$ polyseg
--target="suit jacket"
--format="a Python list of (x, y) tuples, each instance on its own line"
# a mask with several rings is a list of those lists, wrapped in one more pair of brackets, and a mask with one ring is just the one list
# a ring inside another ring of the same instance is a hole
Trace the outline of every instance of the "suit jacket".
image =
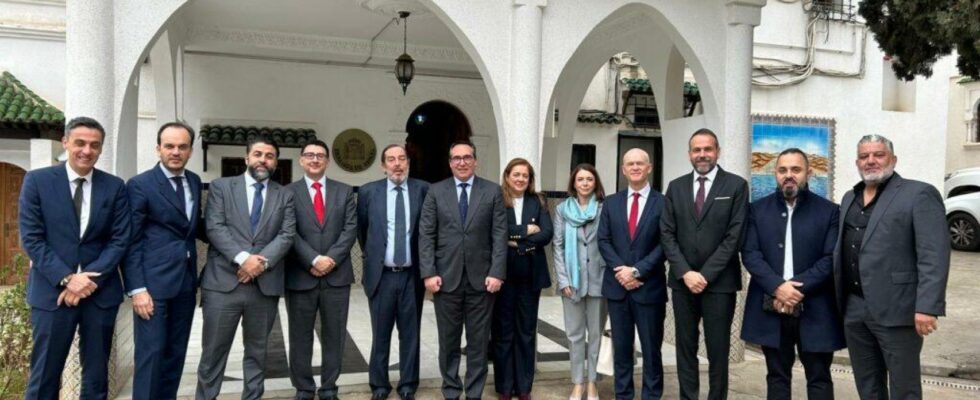
[(705, 200), (701, 215), (696, 215), (693, 188), (693, 171), (670, 182), (666, 195), (665, 212), (660, 221), (664, 250), (670, 265), (670, 278), (668, 284), (670, 288), (688, 290), (681, 277), (689, 271), (699, 271), (709, 283), (705, 290), (710, 292), (731, 293), (741, 290), (742, 286), (738, 253), (745, 227), (745, 222), (748, 206), (748, 186), (743, 178), (725, 171), (718, 165), (718, 172)]
[[(799, 194), (792, 216), (793, 281), (802, 282), (803, 286), (798, 288), (804, 295), (802, 312), (799, 319), (801, 349), (806, 352), (832, 352), (845, 347), (842, 327), (834, 298), (832, 274), (832, 257), (838, 234), (839, 207), (832, 202), (803, 189)], [(764, 294), (774, 295), (776, 288), (784, 283), (785, 241), (788, 210), (783, 195), (777, 192), (751, 203), (742, 253), (742, 260), (751, 277), (746, 300), (741, 336), (745, 341), (778, 349), (780, 342), (781, 316), (762, 310)]]
[[(637, 224), (634, 240), (630, 240), (628, 225), (627, 199), (629, 195), (628, 188), (604, 199), (598, 230), (598, 248), (606, 264), (603, 280), (602, 294), (609, 299), (621, 301), (628, 295), (636, 302), (643, 304), (665, 303), (667, 299), (665, 276), (665, 257), (661, 243), (658, 221), (662, 218), (664, 204), (663, 195), (651, 188), (646, 202)], [(637, 268), (640, 275), (638, 279), (645, 284), (628, 292), (616, 279), (613, 269), (623, 265)]]
[(565, 243), (565, 219), (560, 210), (555, 209), (553, 245), (554, 255), (553, 260), (556, 279), (556, 293), (560, 294), (561, 290), (571, 284), (566, 265), (564, 249), (565, 245), (573, 245), (577, 246), (581, 243), (586, 244), (586, 251), (578, 251), (580, 274), (580, 288), (572, 297), (575, 301), (585, 296), (598, 297), (602, 296), (602, 284), (606, 264), (599, 251), (597, 236), (598, 229), (604, 203), (598, 202), (596, 219), (584, 225), (585, 229), (584, 235), (581, 228), (576, 230), (577, 243)]
[[(387, 242), (387, 218), (388, 214), (387, 203), (387, 177), (361, 186), (358, 191), (357, 214), (358, 241), (361, 247), (363, 264), (362, 283), (367, 298), (373, 298), (379, 285), (384, 266), (384, 261)], [(410, 224), (407, 228), (410, 233), (410, 240), (409, 245), (411, 256), (412, 273), (418, 279), (419, 271), (418, 223), (420, 219), (422, 204), (429, 190), (429, 183), (413, 178), (408, 178), (409, 214)]]
[(201, 181), (198, 175), (188, 170), (184, 172), (193, 202), (190, 220), (182, 210), (185, 199), (178, 199), (171, 182), (158, 165), (130, 179), (127, 186), (132, 214), (133, 237), (123, 269), (124, 284), (127, 290), (146, 288), (154, 299), (165, 300), (177, 296), (186, 274), (192, 278), (196, 288), (197, 274), (196, 264), (197, 256), (196, 239), (203, 224), (200, 211), (201, 197)]
[(292, 245), (295, 234), (295, 217), (293, 193), (272, 180), (268, 181), (262, 213), (255, 233), (251, 233), (250, 214), (244, 175), (215, 179), (210, 183), (205, 216), (208, 237), (210, 242), (206, 264), (201, 274), (201, 288), (227, 293), (235, 289), (239, 284), (237, 273), (239, 267), (233, 259), (242, 251), (252, 254), (260, 254), (268, 260), (267, 270), (253, 281), (265, 296), (282, 296), (284, 289), (284, 259)]
[(96, 272), (102, 275), (93, 279), (99, 287), (91, 296), (81, 301), (93, 301), (101, 308), (115, 307), (123, 301), (122, 286), (118, 271), (130, 239), (130, 208), (125, 186), (121, 179), (97, 169), (93, 170), (88, 224), (82, 237), (75, 209), (65, 163), (30, 171), (24, 178), (19, 200), (19, 226), (22, 245), (31, 260), (27, 289), (27, 301), (30, 306), (49, 311), (57, 310), (57, 299), (64, 288), (60, 286), (60, 281), (68, 275), (76, 272), (79, 265), (84, 272)]
[(424, 201), (420, 218), (419, 255), (421, 277), (441, 276), (443, 282), (442, 291), (454, 292), (465, 279), (476, 290), (485, 291), (485, 278), (489, 276), (504, 280), (506, 276), (507, 236), (507, 216), (500, 187), (492, 182), (475, 176), (472, 188), (468, 188), (469, 205), (466, 221), (461, 221), (454, 177), (432, 184)]
[[(914, 326), (914, 313), (922, 313), (937, 316), (945, 315), (945, 294), (949, 272), (950, 244), (944, 204), (938, 191), (932, 186), (923, 182), (905, 179), (895, 172), (878, 199), (863, 238), (858, 260), (863, 294), (871, 315), (884, 326)], [(855, 194), (852, 189), (845, 193), (841, 206), (840, 230), (834, 253), (834, 277), (838, 307), (844, 311), (846, 294), (842, 283), (841, 236), (844, 230), (844, 215), (853, 202)]]
[[(290, 290), (309, 290), (318, 286), (320, 279), (332, 287), (349, 286), (354, 280), (350, 251), (356, 238), (356, 210), (355, 195), (351, 186), (326, 178), (324, 188), (326, 212), (323, 225), (318, 223), (313, 207), (313, 201), (304, 177), (290, 184), (287, 188), (293, 194), (296, 220), (296, 235), (286, 263), (286, 288)], [(320, 255), (331, 257), (336, 263), (336, 267), (329, 274), (318, 278), (309, 273), (313, 260)]]
[[(518, 279), (531, 283), (531, 289), (537, 291), (551, 286), (545, 247), (551, 242), (553, 234), (553, 225), (547, 208), (541, 204), (538, 197), (525, 195), (524, 199), (521, 222), (516, 220), (516, 214), (513, 208), (507, 208), (508, 232), (508, 240), (517, 242), (518, 248), (507, 247), (507, 275), (512, 283)], [(540, 227), (540, 232), (533, 235), (527, 235), (527, 228), (529, 224), (534, 224)]]

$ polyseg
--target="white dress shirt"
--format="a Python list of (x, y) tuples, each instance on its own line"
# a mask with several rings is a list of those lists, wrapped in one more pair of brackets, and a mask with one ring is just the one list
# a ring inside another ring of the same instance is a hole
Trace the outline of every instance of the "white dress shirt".
[(78, 178), (84, 178), (85, 180), (82, 186), (83, 194), (83, 199), (81, 207), (81, 211), (79, 217), (80, 224), (79, 229), (79, 238), (83, 237), (87, 227), (89, 220), (91, 204), (92, 184), (92, 180), (94, 173), (94, 169), (84, 176), (78, 175), (66, 162), (65, 165), (67, 172), (68, 183), (70, 196), (73, 198), (76, 190), (76, 184), (74, 181)]
[[(386, 180), (386, 239), (384, 262), (384, 266), (393, 267), (397, 266), (394, 261), (395, 248), (395, 209), (398, 193), (395, 189), (397, 185), (390, 180)], [(403, 205), (405, 212), (405, 224), (406, 264), (403, 266), (411, 266), (412, 255), (411, 250), (411, 235), (412, 227), (410, 223), (411, 219), (408, 183), (406, 179), (400, 186), (402, 187)]]
[(467, 190), (467, 196), (468, 203), (472, 195), (473, 184), (475, 180), (475, 175), (472, 175), (466, 182), (460, 180), (454, 176), (455, 187), (456, 189), (457, 199), (458, 201), (462, 193), (462, 189), (460, 186), (461, 183), (468, 183)]
[(182, 173), (179, 175), (174, 174), (160, 163), (159, 167), (162, 171), (173, 189), (176, 191), (176, 182), (171, 178), (178, 177), (182, 178), (182, 183), (185, 199), (185, 210), (188, 220), (190, 220), (193, 209), (193, 198), (188, 179), (186, 175)]
[(795, 207), (795, 205), (791, 205), (787, 203), (787, 210), (786, 217), (787, 221), (786, 226), (786, 232), (784, 240), (784, 248), (785, 250), (784, 257), (783, 276), (784, 280), (789, 280), (793, 277), (795, 273), (794, 269), (793, 252), (792, 227), (792, 218)]
[(627, 219), (631, 215), (634, 193), (639, 193), (640, 195), (638, 200), (638, 204), (639, 208), (637, 212), (637, 224), (642, 217), (642, 214), (646, 203), (650, 193), (651, 188), (649, 184), (646, 184), (642, 190), (636, 191), (631, 188), (628, 189), (627, 203), (626, 205), (627, 215)]
[[(319, 179), (315, 181), (308, 176), (309, 175), (304, 175), (304, 179), (306, 183), (310, 196), (312, 203), (310, 204), (315, 204), (316, 191), (313, 187), (313, 182), (319, 182), (321, 186), (321, 195), (323, 198), (324, 210), (326, 213), (326, 179), (325, 175)], [(311, 262), (311, 266), (316, 266), (316, 264), (320, 259), (323, 255), (317, 255)], [(302, 240), (301, 238), (296, 240)]]
[(512, 203), (515, 216), (515, 220), (517, 225), (521, 225), (523, 218), (522, 219), (523, 211), (524, 198), (522, 195), (521, 197), (512, 199)]
[[(717, 164), (714, 168), (704, 175), (707, 179), (705, 182), (705, 201), (707, 201), (707, 196), (717, 175), (718, 169)], [(693, 198), (696, 199), (699, 186), (698, 178), (701, 176), (697, 171), (693, 171)]]
[[(257, 182), (247, 171), (244, 175), (247, 205), (248, 206), (247, 213), (251, 213), (255, 192), (255, 188), (253, 185)], [(241, 251), (235, 256), (234, 261), (235, 263), (240, 265), (246, 261), (251, 254), (245, 251)], [(263, 202), (262, 208), (260, 210), (260, 215), (266, 204), (267, 194), (268, 192), (269, 178), (261, 182), (264, 186), (261, 195)]]

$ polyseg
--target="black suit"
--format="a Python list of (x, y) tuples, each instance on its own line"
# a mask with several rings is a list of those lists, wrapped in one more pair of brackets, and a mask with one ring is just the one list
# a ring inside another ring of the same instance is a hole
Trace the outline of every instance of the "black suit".
[[(506, 274), (507, 234), (507, 219), (500, 186), (479, 177), (472, 177), (472, 185), (468, 190), (468, 210), (466, 218), (462, 220), (455, 178), (451, 178), (432, 184), (425, 199), (419, 225), (420, 270), (422, 279), (438, 276), (442, 279), (441, 289), (433, 297), (439, 334), (439, 363), (443, 379), (442, 392), (446, 398), (457, 398), (465, 392), (467, 398), (481, 398), (487, 374), (487, 361), (486, 357), (494, 295), (486, 291), (485, 278), (492, 277), (503, 280)], [(464, 324), (467, 337), (467, 368), (465, 388), (458, 375), (461, 339)]]
[[(517, 247), (508, 247), (507, 264), (507, 283), (502, 286), (499, 297), (494, 304), (491, 347), (493, 352), (495, 387), (498, 394), (511, 395), (529, 394), (532, 388), (535, 366), (536, 327), (541, 290), (551, 285), (545, 249), (551, 241), (553, 234), (553, 225), (548, 211), (537, 196), (524, 196), (521, 221), (517, 220), (514, 208), (507, 208), (509, 240), (517, 243)], [(539, 233), (527, 235), (527, 227), (532, 224), (541, 228)]]
[[(347, 325), (350, 291), (350, 286), (353, 281), (353, 271), (349, 253), (356, 237), (356, 219), (355, 196), (350, 186), (325, 177), (321, 190), (325, 207), (323, 224), (318, 220), (314, 210), (314, 201), (305, 176), (287, 187), (292, 193), (295, 200), (296, 234), (292, 249), (287, 259), (285, 283), (289, 330), (289, 351), (290, 379), (297, 390), (296, 399), (312, 399), (316, 386), (311, 365), (315, 324), (318, 313), (320, 318), (320, 331), (321, 357), (319, 398), (329, 398), (337, 394), (336, 381), (340, 374), (341, 361), (347, 339)], [(314, 262), (320, 255), (332, 258), (337, 265), (326, 276), (316, 277), (310, 272)]]
[[(389, 236), (389, 215), (393, 221), (397, 210), (388, 206), (389, 180), (385, 178), (360, 187), (358, 192), (357, 211), (358, 241), (362, 249), (363, 271), (362, 284), (369, 301), (372, 327), (372, 344), (369, 365), (369, 383), (374, 393), (387, 393), (392, 390), (388, 374), (390, 345), (393, 328), (397, 325), (399, 336), (399, 377), (398, 394), (414, 394), (418, 387), (420, 354), (420, 322), (424, 290), (419, 276), (418, 239), (418, 224), (422, 202), (428, 191), (428, 182), (410, 178), (406, 180), (408, 206), (407, 215), (409, 222), (405, 227), (409, 233), (408, 249), (411, 257), (408, 265), (401, 268), (390, 268), (397, 265), (386, 265), (386, 254), (389, 243), (394, 244), (395, 238)], [(396, 225), (390, 227), (393, 233)]]
[[(721, 399), (727, 397), (728, 385), (728, 359), (730, 347), (730, 330), (734, 314), (735, 293), (742, 288), (738, 252), (744, 230), (748, 206), (748, 186), (743, 178), (726, 172), (719, 166), (715, 177), (705, 195), (705, 201), (700, 216), (696, 211), (693, 173), (686, 174), (670, 182), (666, 195), (665, 213), (660, 220), (664, 247), (670, 266), (668, 285), (672, 289), (677, 345), (678, 374), (681, 399), (697, 399), (699, 382), (697, 354), (698, 349), (699, 321), (704, 318), (705, 340), (709, 362), (709, 399)], [(684, 283), (682, 277), (689, 271), (699, 271), (709, 283), (701, 294), (693, 294)]]

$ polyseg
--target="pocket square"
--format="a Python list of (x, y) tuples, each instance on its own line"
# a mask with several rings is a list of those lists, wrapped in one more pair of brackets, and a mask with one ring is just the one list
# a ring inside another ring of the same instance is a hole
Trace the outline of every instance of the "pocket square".
[(719, 201), (717, 200), (728, 200), (732, 198), (729, 196), (727, 197), (717, 197), (713, 200)]

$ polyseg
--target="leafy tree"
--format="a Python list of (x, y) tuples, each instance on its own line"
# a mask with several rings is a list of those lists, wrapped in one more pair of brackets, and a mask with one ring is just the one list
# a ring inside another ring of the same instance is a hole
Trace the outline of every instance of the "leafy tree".
[(958, 54), (957, 66), (961, 74), (980, 80), (980, 0), (863, 0), (860, 5), (859, 11), (884, 52), (898, 59), (892, 66), (898, 78), (911, 81), (917, 75), (928, 77), (932, 75), (933, 64), (940, 58), (949, 54), (955, 49)]

